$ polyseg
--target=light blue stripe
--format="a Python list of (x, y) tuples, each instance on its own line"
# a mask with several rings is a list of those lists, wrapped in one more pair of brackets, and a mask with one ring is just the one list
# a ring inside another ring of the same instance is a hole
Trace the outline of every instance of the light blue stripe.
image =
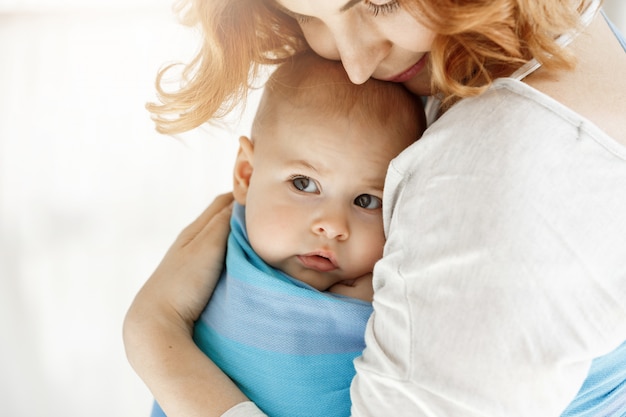
[(350, 406), (349, 387), (355, 372), (352, 360), (359, 354), (305, 355), (293, 355), (266, 351), (237, 343), (225, 338), (206, 327), (197, 328), (196, 343), (210, 358), (236, 382), (242, 391), (266, 413), (273, 417), (344, 417), (349, 415)]
[(355, 304), (331, 298), (310, 299), (306, 297), (307, 290), (301, 289), (304, 295), (285, 292), (277, 295), (275, 288), (260, 287), (249, 282), (245, 282), (226, 275), (219, 282), (213, 297), (195, 327), (210, 327), (222, 335), (234, 341), (259, 348), (276, 352), (301, 355), (359, 352), (364, 349), (364, 329), (373, 308), (368, 304)]

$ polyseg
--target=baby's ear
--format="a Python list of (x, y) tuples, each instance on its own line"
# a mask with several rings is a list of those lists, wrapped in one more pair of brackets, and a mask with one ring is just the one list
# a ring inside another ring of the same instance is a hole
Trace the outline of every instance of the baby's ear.
[(233, 189), (234, 198), (240, 205), (245, 205), (248, 190), (253, 170), (253, 156), (254, 146), (251, 140), (245, 136), (241, 136), (239, 140), (240, 146), (235, 163), (233, 177), (234, 184)]

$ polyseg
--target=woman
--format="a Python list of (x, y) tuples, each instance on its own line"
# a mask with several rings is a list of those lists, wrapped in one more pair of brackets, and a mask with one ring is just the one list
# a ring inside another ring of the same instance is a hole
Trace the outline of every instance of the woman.
[[(626, 91), (624, 46), (598, 11), (599, 1), (506, 0), (469, 2), (414, 0), (281, 0), (277, 1), (198, 1), (188, 10), (203, 26), (206, 43), (180, 93), (162, 94), (163, 105), (151, 107), (163, 132), (186, 130), (227, 112), (246, 95), (249, 77), (262, 64), (280, 61), (293, 52), (309, 46), (322, 57), (341, 60), (352, 82), (360, 83), (370, 77), (402, 83), (417, 95), (434, 95), (443, 102), (438, 117), (419, 142), (392, 162), (386, 183), (384, 204), (387, 241), (384, 256), (374, 270), (374, 313), (368, 324), (364, 355), (355, 362), (357, 373), (351, 391), (353, 416), (496, 416), (623, 415), (626, 409), (626, 374), (622, 365), (626, 359), (626, 214)], [(190, 327), (207, 300), (221, 262), (228, 197), (222, 197), (182, 234), (131, 306), (125, 325), (125, 338), (130, 361), (162, 404), (168, 403), (168, 415), (255, 415), (259, 413), (224, 375), (192, 345)]]

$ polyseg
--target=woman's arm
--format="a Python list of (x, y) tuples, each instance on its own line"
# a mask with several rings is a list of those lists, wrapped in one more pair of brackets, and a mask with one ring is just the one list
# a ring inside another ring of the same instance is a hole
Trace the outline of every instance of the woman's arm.
[(233, 197), (228, 194), (217, 197), (204, 213), (182, 232), (168, 251), (160, 264), (139, 292), (128, 311), (124, 322), (123, 335), (127, 356), (132, 366), (149, 388), (168, 417), (185, 416), (221, 416), (227, 409), (248, 400), (235, 385), (195, 344), (192, 339), (193, 322), (198, 318), (209, 299), (222, 270)]

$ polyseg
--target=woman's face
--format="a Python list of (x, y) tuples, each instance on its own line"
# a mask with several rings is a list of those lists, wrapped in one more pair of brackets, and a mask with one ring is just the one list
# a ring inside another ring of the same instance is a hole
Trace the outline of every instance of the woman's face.
[(421, 24), (398, 4), (398, 0), (277, 0), (281, 9), (298, 21), (311, 48), (322, 57), (341, 61), (352, 82), (359, 85), (370, 78), (404, 83), (407, 88), (417, 94), (426, 95), (430, 94), (430, 75), (428, 71), (427, 61), (435, 33)]

